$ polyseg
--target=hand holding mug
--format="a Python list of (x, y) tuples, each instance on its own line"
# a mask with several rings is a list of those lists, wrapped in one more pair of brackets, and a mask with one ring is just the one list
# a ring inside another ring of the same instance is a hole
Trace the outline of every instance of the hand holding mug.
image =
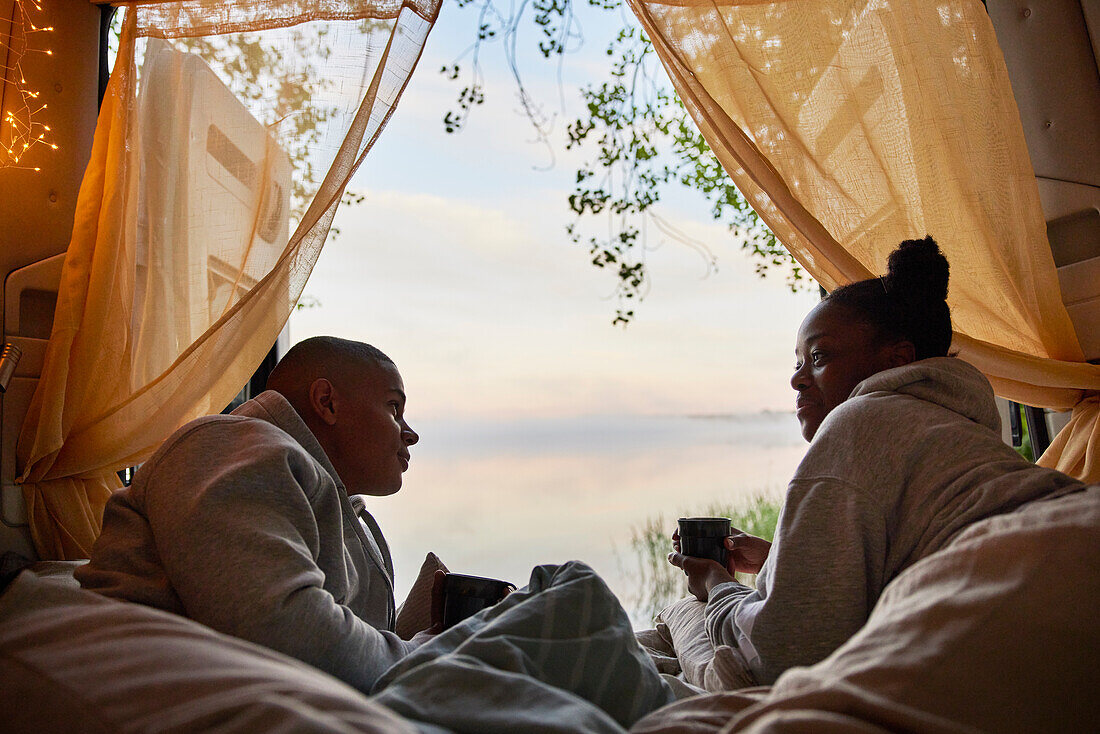
[(734, 529), (734, 533), (726, 538), (724, 542), (728, 554), (727, 563), (727, 568), (730, 574), (739, 573), (755, 574), (759, 572), (770, 551), (771, 543), (761, 538)]
[(708, 601), (710, 589), (719, 584), (733, 581), (735, 572), (758, 573), (770, 550), (770, 542), (731, 528), (728, 518), (681, 518), (673, 535), (674, 552), (668, 555), (669, 562), (682, 569), (688, 577), (688, 590), (700, 601)]

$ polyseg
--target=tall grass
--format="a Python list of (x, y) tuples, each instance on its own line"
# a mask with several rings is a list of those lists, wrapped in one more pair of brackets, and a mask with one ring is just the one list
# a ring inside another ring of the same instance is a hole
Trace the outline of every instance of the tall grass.
[[(681, 570), (668, 563), (667, 555), (672, 549), (671, 537), (678, 517), (695, 516), (730, 517), (733, 527), (746, 533), (771, 540), (774, 535), (782, 500), (756, 494), (750, 499), (732, 504), (712, 503), (700, 509), (685, 511), (670, 519), (660, 515), (648, 519), (632, 531), (631, 548), (637, 562), (637, 592), (631, 600), (638, 615), (650, 619), (671, 602), (687, 594), (686, 578)], [(751, 585), (755, 582), (755, 575), (738, 574), (738, 580)]]

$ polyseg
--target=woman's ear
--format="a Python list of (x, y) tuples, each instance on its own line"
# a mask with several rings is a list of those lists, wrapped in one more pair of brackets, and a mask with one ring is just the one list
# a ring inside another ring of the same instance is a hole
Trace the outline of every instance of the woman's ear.
[(899, 367), (916, 361), (915, 347), (912, 342), (905, 340), (901, 340), (887, 347), (888, 351), (887, 358), (890, 367)]
[(332, 425), (336, 424), (337, 396), (335, 388), (327, 378), (318, 378), (310, 384), (308, 392), (309, 407), (321, 422), (327, 425)]

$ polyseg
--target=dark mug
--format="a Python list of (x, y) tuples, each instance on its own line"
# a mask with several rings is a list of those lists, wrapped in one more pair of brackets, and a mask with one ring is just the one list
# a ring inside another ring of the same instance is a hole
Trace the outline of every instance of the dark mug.
[(460, 574), (448, 573), (443, 581), (443, 628), (447, 629), (482, 610), (494, 605), (516, 588), (513, 584), (495, 579)]
[(731, 522), (729, 518), (706, 517), (696, 517), (694, 518), (679, 518), (678, 525), (681, 553), (688, 556), (713, 560), (726, 568), (728, 554), (725, 542), (731, 531)]

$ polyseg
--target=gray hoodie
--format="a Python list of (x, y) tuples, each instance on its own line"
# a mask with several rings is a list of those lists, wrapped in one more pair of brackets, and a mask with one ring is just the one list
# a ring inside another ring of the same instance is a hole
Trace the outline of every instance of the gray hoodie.
[(1084, 488), (1080, 482), (1055, 471), (1034, 466), (1003, 443), (991, 385), (976, 368), (956, 358), (933, 358), (877, 373), (856, 386), (850, 398), (827, 415), (788, 487), (773, 546), (758, 578), (755, 590), (735, 582), (713, 587), (706, 608), (706, 629), (713, 645), (728, 645), (740, 651), (757, 683), (770, 684), (786, 669), (822, 660), (862, 627), (884, 587), (905, 568), (942, 547), (959, 531), (985, 517), (1011, 512), (1030, 501), (1061, 496)]
[(219, 631), (254, 642), (307, 662), (367, 693), (382, 672), (416, 646), (394, 635), (393, 573), (388, 546), (370, 515), (356, 516), (343, 485), (319, 443), (289, 403), (280, 394), (268, 391), (239, 407), (232, 415), (208, 416), (189, 423), (172, 435), (137, 473), (133, 485), (112, 495), (105, 510), (102, 534), (93, 549), (91, 561), (75, 574), (82, 586), (111, 597), (141, 603), (186, 616)]

